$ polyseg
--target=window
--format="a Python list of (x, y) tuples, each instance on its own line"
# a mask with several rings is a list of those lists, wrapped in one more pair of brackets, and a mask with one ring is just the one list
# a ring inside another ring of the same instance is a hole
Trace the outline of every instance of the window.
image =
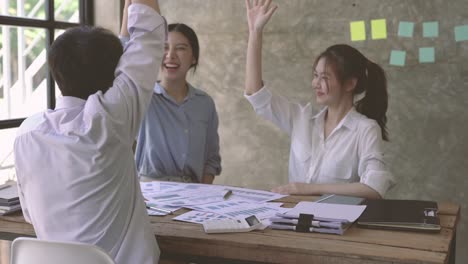
[(93, 0), (0, 0), (0, 184), (9, 179), (14, 179), (13, 142), (17, 128), (25, 118), (35, 113), (54, 108), (56, 99), (60, 94), (47, 68), (47, 52), (52, 42), (56, 36), (68, 28), (80, 25), (93, 25)]

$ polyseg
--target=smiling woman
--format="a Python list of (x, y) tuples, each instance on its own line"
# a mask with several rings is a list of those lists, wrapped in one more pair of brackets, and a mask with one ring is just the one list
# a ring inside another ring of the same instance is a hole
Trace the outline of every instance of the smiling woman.
[[(311, 102), (305, 105), (289, 102), (286, 98), (275, 95), (270, 91), (269, 86), (262, 83), (262, 41), (263, 29), (278, 7), (271, 4), (271, 0), (263, 1), (252, 1), (246, 0), (247, 18), (249, 29), (246, 70), (245, 95), (254, 108), (257, 114), (272, 122), (291, 137), (291, 148), (289, 168), (289, 184), (274, 188), (273, 191), (285, 194), (308, 195), (318, 195), (330, 193), (370, 198), (382, 198), (394, 182), (393, 176), (387, 169), (383, 158), (382, 139), (387, 140), (386, 124), (387, 96), (385, 74), (381, 67), (370, 61), (356, 49), (348, 45), (343, 44), (331, 46), (319, 55), (314, 65), (312, 87), (316, 94), (317, 103), (324, 106), (323, 110), (314, 113)], [(355, 99), (359, 94), (365, 94), (361, 99)]]
[[(194, 73), (198, 65), (200, 51), (198, 38), (193, 29), (182, 23), (168, 25), (168, 40), (165, 46), (165, 55), (159, 73), (159, 81), (155, 84), (154, 91), (149, 108), (143, 121), (138, 135), (135, 153), (137, 167), (141, 180), (157, 180), (208, 183), (213, 183), (214, 177), (221, 173), (221, 158), (219, 152), (218, 117), (213, 99), (206, 93), (187, 82), (187, 74), (192, 68)], [(124, 22), (122, 26), (121, 35), (125, 37), (128, 33)]]

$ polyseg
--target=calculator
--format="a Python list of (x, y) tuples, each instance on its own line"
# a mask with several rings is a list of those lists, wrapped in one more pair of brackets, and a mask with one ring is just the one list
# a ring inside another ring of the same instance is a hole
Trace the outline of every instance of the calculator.
[(205, 233), (220, 233), (243, 232), (248, 232), (260, 228), (262, 224), (254, 214), (244, 219), (232, 219), (212, 220), (204, 221), (203, 225)]

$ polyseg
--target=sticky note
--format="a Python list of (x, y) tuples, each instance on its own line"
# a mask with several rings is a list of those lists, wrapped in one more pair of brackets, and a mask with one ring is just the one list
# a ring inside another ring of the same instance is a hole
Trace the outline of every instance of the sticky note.
[(455, 29), (455, 39), (457, 42), (460, 41), (468, 41), (468, 25), (463, 25), (459, 26), (456, 26)]
[(397, 50), (393, 50), (391, 51), (390, 60), (390, 65), (399, 66), (404, 66), (405, 64), (406, 55), (406, 51)]
[(419, 49), (419, 62), (422, 63), (434, 63), (435, 61), (435, 48), (433, 47), (424, 47)]
[(372, 39), (386, 39), (387, 37), (387, 33), (386, 20), (384, 19), (378, 19), (376, 20), (371, 20), (371, 27)]
[(412, 22), (408, 22), (402, 21), (399, 23), (398, 32), (398, 36), (403, 37), (413, 37), (414, 27), (414, 23)]
[(438, 37), (439, 35), (439, 23), (436, 21), (432, 22), (427, 22), (423, 23), (423, 37), (431, 38), (434, 37)]
[(351, 37), (351, 41), (362, 41), (366, 39), (366, 34), (365, 25), (364, 21), (352, 21), (354, 22), (350, 22), (350, 29)]

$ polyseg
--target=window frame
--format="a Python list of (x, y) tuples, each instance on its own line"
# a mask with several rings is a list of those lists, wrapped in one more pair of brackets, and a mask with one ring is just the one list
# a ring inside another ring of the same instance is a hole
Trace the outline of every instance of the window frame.
[[(45, 0), (45, 9), (46, 20), (39, 19), (9, 16), (0, 15), (0, 25), (38, 28), (46, 30), (46, 54), (49, 54), (50, 47), (55, 38), (55, 30), (60, 29), (65, 29), (82, 25), (94, 26), (94, 0), (79, 0), (79, 23), (73, 23), (55, 20), (55, 0)], [(49, 70), (48, 69), (47, 78), (47, 109), (54, 109), (56, 101), (55, 96), (55, 82)], [(27, 117), (23, 118), (19, 118), (0, 120), (0, 130), (19, 127), (21, 124)]]

